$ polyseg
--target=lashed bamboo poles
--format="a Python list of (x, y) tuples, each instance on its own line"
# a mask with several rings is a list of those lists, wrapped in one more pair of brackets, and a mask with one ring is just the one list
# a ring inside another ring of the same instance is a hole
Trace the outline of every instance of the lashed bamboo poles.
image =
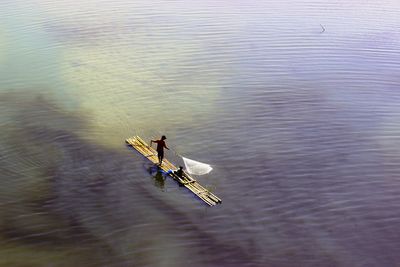
[[(206, 203), (211, 206), (215, 205), (222, 202), (221, 199), (202, 186), (194, 179), (186, 173), (181, 177), (179, 177), (173, 173), (177, 168), (171, 163), (164, 158), (163, 163), (160, 167), (163, 171), (167, 172), (168, 174), (195, 194)], [(158, 161), (157, 152), (152, 148), (142, 139), (138, 136), (137, 136), (126, 139), (126, 143), (130, 145), (136, 149), (140, 153), (149, 159), (149, 160), (157, 165)]]

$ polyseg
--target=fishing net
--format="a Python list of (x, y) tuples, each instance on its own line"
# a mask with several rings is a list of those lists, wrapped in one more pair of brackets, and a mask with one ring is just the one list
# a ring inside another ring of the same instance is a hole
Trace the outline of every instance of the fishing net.
[(183, 159), (186, 169), (186, 171), (191, 174), (196, 175), (203, 175), (209, 173), (212, 169), (212, 167), (210, 165), (196, 161), (183, 157), (181, 158)]

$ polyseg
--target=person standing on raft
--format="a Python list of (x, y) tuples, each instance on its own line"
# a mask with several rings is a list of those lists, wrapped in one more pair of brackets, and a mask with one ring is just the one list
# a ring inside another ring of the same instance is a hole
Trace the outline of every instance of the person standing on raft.
[(159, 162), (160, 167), (162, 165), (162, 161), (164, 156), (164, 148), (169, 149), (166, 145), (165, 141), (167, 139), (165, 135), (163, 135), (160, 140), (151, 140), (150, 145), (151, 147), (152, 145), (152, 143), (157, 143), (157, 148), (156, 148), (158, 156)]

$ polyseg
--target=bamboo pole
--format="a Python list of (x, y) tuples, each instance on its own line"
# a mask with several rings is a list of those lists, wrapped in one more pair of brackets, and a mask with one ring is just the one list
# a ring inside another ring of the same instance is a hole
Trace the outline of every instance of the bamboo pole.
[(204, 195), (212, 201), (216, 203), (218, 203), (222, 201), (208, 190), (202, 186), (198, 183), (196, 183), (196, 180), (195, 180), (186, 173), (185, 173), (184, 177), (185, 176), (189, 178), (189, 181), (186, 183), (193, 183), (193, 187), (195, 187), (198, 194), (202, 194)]

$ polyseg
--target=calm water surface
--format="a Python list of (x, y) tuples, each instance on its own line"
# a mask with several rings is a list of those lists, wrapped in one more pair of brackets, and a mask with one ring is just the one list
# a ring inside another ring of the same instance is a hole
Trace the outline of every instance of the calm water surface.
[[(400, 48), (400, 4), (397, 0), (371, 1), (216, 1), (99, 1), (1, 0), (0, 8), (0, 266), (193, 266), (277, 267), (306, 266), (399, 266), (400, 258)], [(169, 179), (154, 178), (147, 170), (151, 167), (146, 160), (125, 146), (124, 139), (137, 133), (147, 140), (166, 134), (172, 151), (167, 151), (167, 158), (177, 164), (183, 164), (178, 154), (210, 164), (215, 168), (209, 175), (198, 177), (199, 181), (223, 199), (223, 204), (209, 209), (186, 190)]]

